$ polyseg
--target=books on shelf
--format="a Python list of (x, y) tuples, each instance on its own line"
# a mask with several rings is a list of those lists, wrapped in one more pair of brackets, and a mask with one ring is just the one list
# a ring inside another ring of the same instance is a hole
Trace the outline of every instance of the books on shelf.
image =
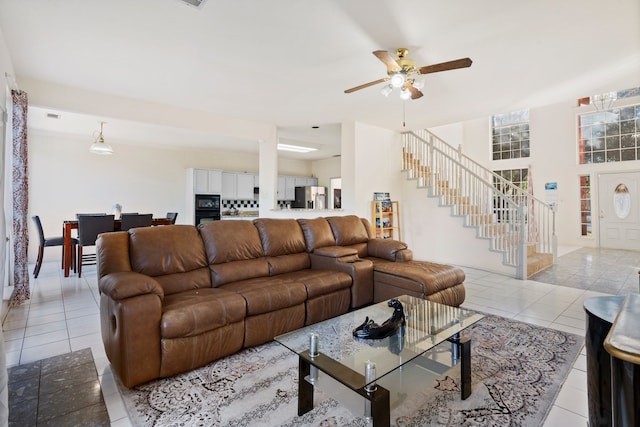
[(376, 228), (389, 228), (391, 227), (391, 223), (389, 218), (376, 218)]
[(386, 192), (374, 192), (373, 196), (373, 200), (380, 203), (376, 203), (376, 212), (392, 212), (392, 207), (391, 203), (390, 194)]
[(387, 192), (374, 192), (373, 196), (373, 200), (376, 201), (390, 201), (390, 194)]
[(382, 212), (391, 213), (392, 211), (392, 206), (391, 201), (384, 200), (378, 202), (380, 203), (376, 203), (376, 212)]

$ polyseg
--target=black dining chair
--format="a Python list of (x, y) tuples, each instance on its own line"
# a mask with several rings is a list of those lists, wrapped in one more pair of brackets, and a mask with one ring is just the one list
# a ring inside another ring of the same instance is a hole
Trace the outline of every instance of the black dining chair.
[(104, 213), (76, 213), (76, 219), (79, 219), (80, 216), (102, 216), (106, 215), (106, 212), (102, 212)]
[[(32, 216), (32, 218), (37, 228), (39, 240), (38, 254), (33, 274), (36, 279), (38, 276), (42, 265), (44, 252), (45, 247), (62, 246), (62, 267), (64, 268), (64, 236), (49, 237), (45, 237), (41, 221), (38, 215)], [(78, 240), (74, 238), (71, 239), (72, 249), (72, 254), (71, 265), (75, 272), (76, 271), (75, 256), (75, 252)]]
[(121, 214), (121, 224), (120, 231), (126, 231), (132, 228), (141, 227), (148, 227), (152, 225), (152, 214)]
[(77, 267), (78, 277), (81, 277), (82, 269), (83, 265), (96, 265), (96, 253), (84, 254), (84, 247), (95, 246), (98, 235), (105, 232), (110, 232), (114, 231), (114, 215), (78, 215), (78, 236)]
[(175, 224), (176, 222), (177, 217), (178, 213), (176, 212), (168, 212), (165, 217), (171, 220), (171, 224)]

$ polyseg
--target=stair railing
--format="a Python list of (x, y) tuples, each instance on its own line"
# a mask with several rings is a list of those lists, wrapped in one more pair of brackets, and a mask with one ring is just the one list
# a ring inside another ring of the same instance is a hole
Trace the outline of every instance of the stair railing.
[(409, 177), (417, 180), (420, 187), (428, 187), (432, 196), (440, 196), (443, 204), (452, 206), (455, 215), (464, 215), (468, 225), (477, 227), (479, 237), (491, 239), (491, 250), (499, 251), (504, 254), (504, 263), (516, 267), (516, 277), (526, 278), (527, 244), (535, 241), (537, 251), (543, 253), (552, 253), (556, 261), (555, 211), (546, 204), (502, 177), (484, 167), (448, 144), (427, 130), (422, 130), (403, 133), (403, 162), (402, 169), (408, 171)]

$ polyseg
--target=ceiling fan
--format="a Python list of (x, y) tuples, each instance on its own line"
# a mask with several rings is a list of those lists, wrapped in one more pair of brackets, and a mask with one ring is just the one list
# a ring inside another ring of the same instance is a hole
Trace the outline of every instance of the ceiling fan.
[(348, 89), (343, 92), (350, 93), (381, 83), (389, 81), (389, 84), (383, 88), (382, 93), (387, 96), (394, 88), (401, 88), (401, 98), (406, 99), (418, 99), (424, 95), (420, 90), (423, 86), (423, 82), (417, 81), (415, 76), (461, 68), (471, 67), (472, 61), (469, 57), (446, 62), (420, 67), (416, 67), (415, 62), (407, 57), (408, 49), (399, 47), (396, 51), (397, 60), (388, 51), (382, 50), (377, 50), (372, 53), (387, 66), (387, 71), (388, 77), (383, 78)]

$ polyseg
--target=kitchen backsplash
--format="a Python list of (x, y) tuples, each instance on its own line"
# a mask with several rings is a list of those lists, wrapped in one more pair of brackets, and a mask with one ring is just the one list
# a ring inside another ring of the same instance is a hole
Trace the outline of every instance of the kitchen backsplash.
[(238, 209), (239, 211), (250, 210), (254, 210), (259, 208), (259, 204), (257, 200), (221, 200), (221, 210), (234, 209)]
[[(254, 210), (259, 209), (259, 202), (256, 200), (221, 200), (221, 211), (232, 210), (236, 209), (241, 212), (246, 211), (250, 211)], [(277, 209), (286, 209), (288, 204), (290, 207), (291, 201), (281, 201), (281, 200), (277, 202)]]

